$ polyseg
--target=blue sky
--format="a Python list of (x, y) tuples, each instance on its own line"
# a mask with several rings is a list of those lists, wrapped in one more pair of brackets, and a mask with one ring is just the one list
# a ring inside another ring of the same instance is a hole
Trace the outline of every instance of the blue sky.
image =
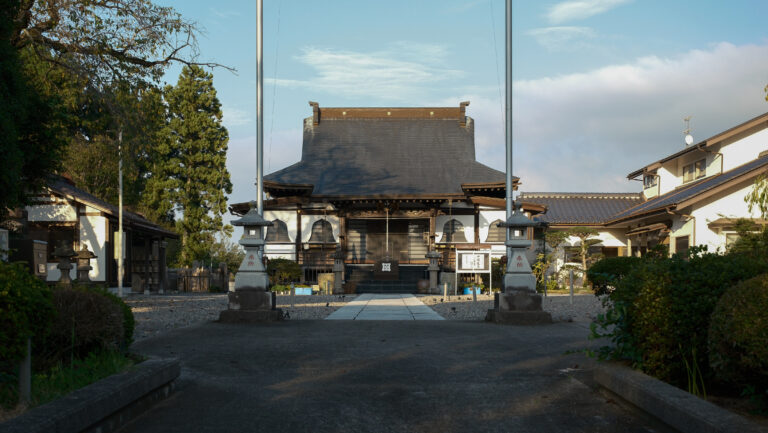
[[(639, 191), (640, 183), (626, 180), (627, 173), (683, 148), (684, 117), (691, 116), (691, 130), (697, 142), (768, 110), (763, 89), (768, 82), (768, 33), (765, 29), (768, 3), (762, 0), (698, 1), (627, 0), (525, 1), (513, 1), (514, 141), (515, 175), (522, 177), (522, 191), (599, 192)], [(460, 101), (472, 101), (467, 113), (475, 119), (477, 160), (504, 171), (504, 143), (502, 99), (504, 82), (504, 0), (391, 0), (387, 2), (355, 0), (264, 0), (265, 174), (300, 160), (302, 119), (312, 113), (307, 101), (317, 101), (322, 106), (457, 106)], [(238, 69), (237, 76), (222, 69), (214, 70), (214, 83), (223, 106), (224, 122), (230, 133), (229, 168), (235, 188), (229, 203), (248, 201), (255, 197), (255, 1), (223, 0), (215, 3), (198, 0), (161, 0), (206, 29), (200, 41), (201, 60), (215, 61)], [(174, 84), (180, 70), (169, 68), (165, 81)]]

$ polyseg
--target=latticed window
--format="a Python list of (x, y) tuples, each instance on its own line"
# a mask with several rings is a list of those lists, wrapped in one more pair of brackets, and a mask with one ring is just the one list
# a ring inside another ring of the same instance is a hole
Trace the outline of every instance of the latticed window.
[(336, 243), (333, 233), (332, 225), (328, 221), (324, 220), (318, 220), (313, 224), (311, 234), (309, 241), (311, 243)]
[(287, 227), (286, 223), (278, 219), (272, 221), (272, 225), (268, 226), (267, 231), (266, 238), (266, 242), (275, 243), (290, 243), (291, 241), (289, 236)]
[(506, 231), (505, 233), (506, 228), (500, 225), (502, 222), (499, 218), (492, 223), (489, 227), (488, 235), (485, 242), (505, 242), (506, 238)]
[(443, 231), (443, 236), (441, 242), (451, 242), (455, 243), (462, 242), (467, 242), (464, 232), (463, 224), (455, 219), (451, 219), (444, 224)]

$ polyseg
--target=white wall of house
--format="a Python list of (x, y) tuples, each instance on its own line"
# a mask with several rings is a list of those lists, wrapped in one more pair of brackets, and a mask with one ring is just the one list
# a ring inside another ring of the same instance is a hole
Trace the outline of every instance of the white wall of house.
[(29, 221), (48, 222), (77, 222), (77, 212), (75, 207), (69, 204), (40, 204), (42, 205), (28, 206), (25, 208), (27, 212)]
[[(333, 232), (334, 239), (339, 242), (340, 225), (338, 216), (332, 215), (325, 216), (321, 215), (302, 215), (302, 227), (301, 242), (308, 242), (311, 236), (312, 228), (315, 222), (321, 220), (327, 220), (331, 224)], [(295, 218), (294, 220), (294, 226), (295, 224)]]
[[(80, 218), (80, 229), (79, 236), (81, 244), (87, 245), (89, 250), (95, 254), (97, 258), (91, 260), (91, 265), (93, 269), (89, 272), (89, 278), (93, 281), (106, 281), (106, 258), (107, 254), (106, 247), (108, 222), (106, 218), (102, 216), (90, 215), (82, 215)], [(86, 206), (85, 209), (86, 213), (95, 213), (100, 212), (96, 209)]]
[(683, 216), (673, 216), (669, 234), (670, 240), (669, 250), (670, 254), (676, 253), (676, 238), (679, 237), (689, 236), (689, 246), (693, 246), (697, 244), (698, 240), (694, 239), (694, 228), (695, 224), (694, 219)]
[(691, 213), (695, 220), (695, 245), (706, 245), (709, 251), (725, 250), (725, 234), (718, 230), (713, 230), (709, 227), (709, 223), (720, 218), (760, 218), (759, 212), (756, 208), (750, 213), (744, 198), (753, 188), (753, 180), (741, 183), (696, 205)]
[[(725, 172), (752, 160), (757, 159), (761, 152), (768, 150), (768, 129), (764, 129), (727, 145), (721, 147), (720, 151), (723, 155), (723, 168)], [(719, 172), (719, 160), (718, 160), (712, 172), (715, 173)]]
[[(297, 231), (296, 227), (297, 215), (296, 210), (264, 210), (264, 218), (269, 221), (273, 221), (277, 219), (281, 220), (286, 224), (289, 237), (290, 237), (291, 241), (295, 242)], [(306, 217), (301, 220), (304, 221)], [(266, 237), (266, 230), (264, 233)]]
[(658, 194), (661, 195), (666, 193), (674, 189), (682, 183), (682, 179), (678, 180), (678, 167), (677, 160), (673, 160), (667, 162), (657, 169), (656, 174), (659, 176), (658, 181)]
[[(463, 225), (464, 233), (467, 243), (474, 243), (474, 215), (440, 215), (436, 217), (435, 229), (436, 233), (436, 242), (442, 242), (443, 234), (443, 229), (446, 223), (451, 219), (455, 219)], [(482, 234), (480, 239), (483, 239)], [(486, 229), (486, 236), (487, 234), (487, 227)]]

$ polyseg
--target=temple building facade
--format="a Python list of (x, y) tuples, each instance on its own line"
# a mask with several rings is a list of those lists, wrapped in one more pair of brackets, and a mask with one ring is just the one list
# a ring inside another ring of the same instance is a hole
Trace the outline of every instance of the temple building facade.
[[(302, 156), (299, 162), (264, 177), (264, 188), (266, 195), (264, 217), (274, 223), (266, 230), (266, 258), (280, 257), (295, 260), (304, 268), (306, 281), (316, 281), (316, 273), (330, 272), (337, 246), (344, 256), (345, 279), (351, 282), (372, 280), (375, 264), (385, 258), (398, 262), (401, 281), (424, 279), (428, 261), (426, 254), (432, 250), (440, 253), (439, 265), (447, 274), (455, 268), (455, 250), (491, 250), (494, 258), (505, 255), (505, 229), (498, 224), (505, 220), (505, 174), (480, 163), (475, 160), (474, 120), (466, 114), (467, 101), (456, 107), (413, 108), (323, 108), (311, 102), (312, 116), (304, 119)], [(543, 206), (526, 204), (523, 209), (534, 215), (545, 211)], [(244, 203), (231, 206), (234, 214), (244, 214), (249, 206)]]

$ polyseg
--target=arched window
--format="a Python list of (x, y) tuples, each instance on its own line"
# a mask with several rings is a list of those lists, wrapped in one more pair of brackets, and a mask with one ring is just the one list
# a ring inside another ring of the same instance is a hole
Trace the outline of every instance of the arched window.
[(271, 225), (267, 227), (266, 242), (275, 243), (290, 243), (291, 241), (289, 236), (287, 227), (286, 223), (278, 219), (272, 221)]
[(505, 242), (506, 238), (506, 227), (501, 226), (502, 220), (498, 219), (491, 223), (486, 240), (486, 242)]
[(309, 241), (311, 243), (336, 243), (335, 239), (333, 235), (333, 230), (331, 225), (328, 221), (324, 220), (318, 220), (313, 224)]
[(463, 224), (455, 219), (451, 219), (444, 224), (443, 231), (443, 236), (440, 242), (452, 242), (456, 243), (461, 242), (467, 242), (466, 237), (465, 239)]

